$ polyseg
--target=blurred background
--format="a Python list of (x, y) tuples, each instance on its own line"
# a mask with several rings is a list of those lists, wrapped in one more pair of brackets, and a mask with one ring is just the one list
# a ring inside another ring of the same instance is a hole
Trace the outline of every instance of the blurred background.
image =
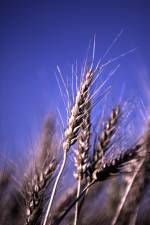
[(46, 115), (50, 112), (57, 116), (57, 107), (64, 108), (56, 79), (57, 67), (58, 64), (63, 74), (64, 80), (71, 76), (71, 70), (72, 64), (77, 64), (79, 69), (85, 59), (89, 44), (95, 35), (96, 39), (96, 46), (95, 61), (97, 62), (120, 32), (122, 33), (107, 55), (106, 60), (117, 56), (134, 48), (137, 49), (133, 52), (118, 60), (120, 67), (117, 71), (112, 83), (120, 94), (124, 86), (125, 88), (125, 95), (140, 96), (145, 102), (145, 93), (148, 87), (150, 79), (150, 46), (149, 42), (150, 38), (150, 2), (145, 0), (120, 1), (80, 0), (63, 0), (59, 1), (43, 0), (4, 0), (0, 2), (0, 146), (1, 152), (15, 159), (26, 153), (26, 149), (31, 148), (34, 141), (38, 136), (40, 132), (42, 122)]

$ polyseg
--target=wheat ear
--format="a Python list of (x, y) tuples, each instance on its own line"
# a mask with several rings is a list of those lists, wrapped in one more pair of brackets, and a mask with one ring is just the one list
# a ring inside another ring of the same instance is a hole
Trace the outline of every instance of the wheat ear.
[(107, 150), (109, 144), (111, 139), (114, 134), (116, 130), (117, 122), (118, 124), (118, 118), (119, 120), (121, 110), (119, 105), (112, 110), (110, 116), (106, 122), (103, 130), (99, 138), (98, 137), (98, 142), (97, 142), (95, 151), (92, 166), (93, 175), (92, 173), (92, 179), (95, 179), (95, 174), (102, 168), (104, 155)]
[(72, 145), (76, 142), (77, 138), (77, 135), (81, 125), (82, 119), (84, 113), (85, 101), (88, 94), (88, 91), (89, 89), (94, 75), (92, 71), (88, 71), (82, 81), (80, 85), (80, 87), (79, 91), (78, 91), (75, 99), (75, 103), (72, 108), (69, 119), (68, 120), (68, 125), (64, 133), (65, 138), (63, 144), (64, 155), (63, 156), (63, 161), (59, 172), (56, 178), (50, 199), (48, 205), (48, 207), (46, 211), (46, 216), (45, 214), (43, 225), (46, 225), (51, 209), (53, 201), (60, 178), (65, 167), (66, 162), (67, 158), (67, 154), (71, 146)]
[[(90, 126), (91, 128), (90, 120), (90, 116), (91, 106), (90, 101), (90, 97), (88, 94), (85, 106), (85, 112), (83, 117), (79, 136), (78, 137), (78, 147), (75, 152), (75, 161), (76, 171), (75, 176), (77, 179), (77, 198), (79, 197), (81, 188), (81, 182), (83, 178), (83, 176), (87, 170), (89, 166), (89, 157), (90, 139)], [(74, 225), (78, 224), (77, 223), (79, 207), (79, 201), (78, 201), (75, 206), (75, 210)]]
[(56, 162), (54, 159), (49, 165), (49, 166), (45, 168), (42, 172), (38, 173), (35, 174), (31, 182), (31, 183), (28, 184), (27, 191), (26, 210), (26, 214), (25, 223), (26, 225), (30, 225), (35, 224), (35, 222), (37, 219), (39, 215), (41, 208), (43, 197), (44, 192), (56, 168)]

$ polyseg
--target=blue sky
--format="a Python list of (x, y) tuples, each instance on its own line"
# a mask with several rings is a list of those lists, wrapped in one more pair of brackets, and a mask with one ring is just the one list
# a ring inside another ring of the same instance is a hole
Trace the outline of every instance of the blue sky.
[(0, 2), (0, 146), (2, 150), (12, 152), (14, 148), (16, 153), (23, 151), (29, 146), (41, 127), (41, 123), (44, 117), (49, 111), (56, 112), (56, 107), (60, 104), (61, 100), (58, 87), (55, 76), (57, 64), (64, 72), (64, 76), (70, 76), (71, 70), (71, 64), (77, 62), (81, 64), (87, 51), (89, 42), (95, 34), (96, 36), (96, 52), (95, 57), (97, 61), (100, 58), (115, 37), (122, 29), (124, 30), (120, 38), (114, 46), (109, 54), (107, 59), (114, 57), (133, 48), (138, 47), (134, 53), (119, 60), (121, 66), (117, 74), (118, 78), (115, 84), (119, 92), (124, 83), (126, 84), (126, 91), (129, 92), (142, 94), (142, 84), (145, 79), (148, 84), (150, 77), (150, 46), (149, 42), (150, 38), (150, 4), (148, 0), (124, 1), (72, 0), (57, 0), (53, 1), (49, 0), (36, 1), (32, 0), (6, 0)]

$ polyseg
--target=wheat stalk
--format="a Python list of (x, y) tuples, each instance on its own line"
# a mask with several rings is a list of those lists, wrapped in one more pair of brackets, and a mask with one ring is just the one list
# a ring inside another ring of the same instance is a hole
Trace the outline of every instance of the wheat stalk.
[(44, 219), (43, 225), (46, 225), (48, 218), (49, 215), (51, 210), (52, 204), (57, 187), (59, 181), (65, 166), (67, 158), (67, 154), (72, 144), (73, 145), (76, 141), (78, 132), (80, 128), (82, 122), (82, 118), (84, 113), (85, 101), (88, 94), (88, 91), (93, 78), (94, 73), (90, 70), (85, 75), (85, 76), (80, 85), (80, 88), (76, 95), (75, 102), (72, 108), (69, 119), (68, 120), (68, 125), (64, 133), (65, 138), (63, 144), (63, 149), (64, 151), (62, 164), (59, 172), (56, 178), (49, 202), (48, 205)]

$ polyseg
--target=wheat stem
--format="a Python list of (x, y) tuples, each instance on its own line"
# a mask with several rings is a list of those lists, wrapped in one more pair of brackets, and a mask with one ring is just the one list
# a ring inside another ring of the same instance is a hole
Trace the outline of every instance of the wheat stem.
[[(75, 207), (75, 214), (74, 221), (74, 225), (77, 225), (78, 214), (79, 208), (79, 201), (77, 201)], [(81, 176), (78, 180), (77, 194), (77, 197), (76, 195), (77, 199), (80, 195), (81, 185)]]
[(43, 225), (46, 225), (51, 209), (54, 197), (56, 192), (57, 186), (59, 182), (61, 176), (65, 166), (67, 158), (67, 151), (64, 151), (63, 160), (60, 170), (56, 178), (56, 179), (52, 192), (51, 197), (49, 201), (48, 206), (44, 220)]

